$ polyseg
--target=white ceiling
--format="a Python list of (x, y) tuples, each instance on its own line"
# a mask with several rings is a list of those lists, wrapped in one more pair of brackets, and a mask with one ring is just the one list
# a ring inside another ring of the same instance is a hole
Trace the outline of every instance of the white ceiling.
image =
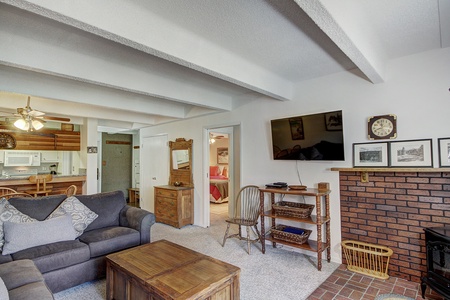
[(129, 130), (230, 110), (249, 97), (240, 97), (245, 94), (263, 95), (275, 101), (292, 101), (295, 83), (339, 72), (350, 71), (364, 80), (377, 84), (384, 82), (384, 67), (389, 60), (429, 50), (450, 46), (450, 1), (442, 0), (191, 0), (80, 0), (76, 1), (62, 0), (0, 0), (0, 107), (0, 111), (13, 112), (15, 108), (25, 106), (27, 95), (33, 96), (31, 106), (48, 114), (70, 116), (75, 123), (86, 117), (98, 118), (103, 130)]

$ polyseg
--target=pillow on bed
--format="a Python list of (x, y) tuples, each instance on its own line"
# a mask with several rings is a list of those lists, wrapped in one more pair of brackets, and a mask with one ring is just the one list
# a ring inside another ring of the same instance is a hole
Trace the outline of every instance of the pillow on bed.
[(222, 174), (222, 176), (227, 177), (228, 177), (228, 171), (226, 165), (223, 169)]
[(221, 172), (219, 166), (210, 166), (210, 176), (217, 176), (221, 175)]

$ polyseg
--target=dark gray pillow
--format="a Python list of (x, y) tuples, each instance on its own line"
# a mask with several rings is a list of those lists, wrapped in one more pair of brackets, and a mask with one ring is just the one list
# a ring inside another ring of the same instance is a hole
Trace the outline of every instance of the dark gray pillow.
[(120, 212), (126, 204), (126, 200), (122, 191), (115, 191), (113, 192), (108, 192), (100, 193), (89, 195), (76, 195), (77, 199), (98, 215), (98, 217), (87, 227), (85, 231), (89, 231), (95, 229), (113, 226), (119, 226), (119, 220)]
[(31, 217), (40, 221), (45, 220), (47, 216), (55, 210), (67, 196), (64, 194), (59, 195), (55, 195), (47, 196), (32, 198), (28, 197), (22, 198), (12, 198), (8, 200), (11, 204), (21, 212)]

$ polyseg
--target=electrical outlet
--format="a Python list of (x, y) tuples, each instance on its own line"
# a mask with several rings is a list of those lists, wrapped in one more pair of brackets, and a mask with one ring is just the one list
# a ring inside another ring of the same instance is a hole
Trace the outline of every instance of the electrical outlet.
[(42, 170), (45, 171), (47, 170), (47, 167), (42, 167)]

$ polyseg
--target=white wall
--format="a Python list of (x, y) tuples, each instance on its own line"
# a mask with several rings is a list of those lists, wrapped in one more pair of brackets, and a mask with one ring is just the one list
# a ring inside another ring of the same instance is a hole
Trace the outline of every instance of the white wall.
[[(174, 140), (178, 137), (193, 139), (193, 167), (195, 191), (195, 225), (205, 226), (204, 212), (209, 199), (202, 199), (203, 192), (203, 170), (208, 166), (203, 166), (203, 155), (202, 151), (203, 131), (206, 126), (225, 126), (229, 124), (240, 123), (242, 136), (241, 185), (251, 184), (262, 185), (275, 181), (285, 181), (291, 184), (298, 184), (297, 167), (303, 184), (315, 188), (318, 182), (330, 182), (331, 191), (331, 204), (332, 218), (331, 222), (332, 260), (337, 262), (341, 260), (340, 241), (340, 206), (338, 172), (329, 171), (331, 167), (352, 167), (352, 143), (367, 142), (367, 120), (369, 116), (385, 114), (397, 114), (398, 140), (433, 138), (434, 166), (438, 168), (437, 137), (450, 137), (450, 47), (395, 60), (386, 66), (386, 82), (375, 85), (348, 72), (325, 77), (298, 84), (293, 101), (282, 102), (265, 99), (248, 98), (244, 103), (233, 111), (195, 119), (142, 129), (141, 136), (148, 136), (167, 132), (170, 140)], [(345, 162), (318, 162), (274, 161), (271, 154), (270, 119), (334, 110), (343, 109), (344, 142), (346, 158)]]

